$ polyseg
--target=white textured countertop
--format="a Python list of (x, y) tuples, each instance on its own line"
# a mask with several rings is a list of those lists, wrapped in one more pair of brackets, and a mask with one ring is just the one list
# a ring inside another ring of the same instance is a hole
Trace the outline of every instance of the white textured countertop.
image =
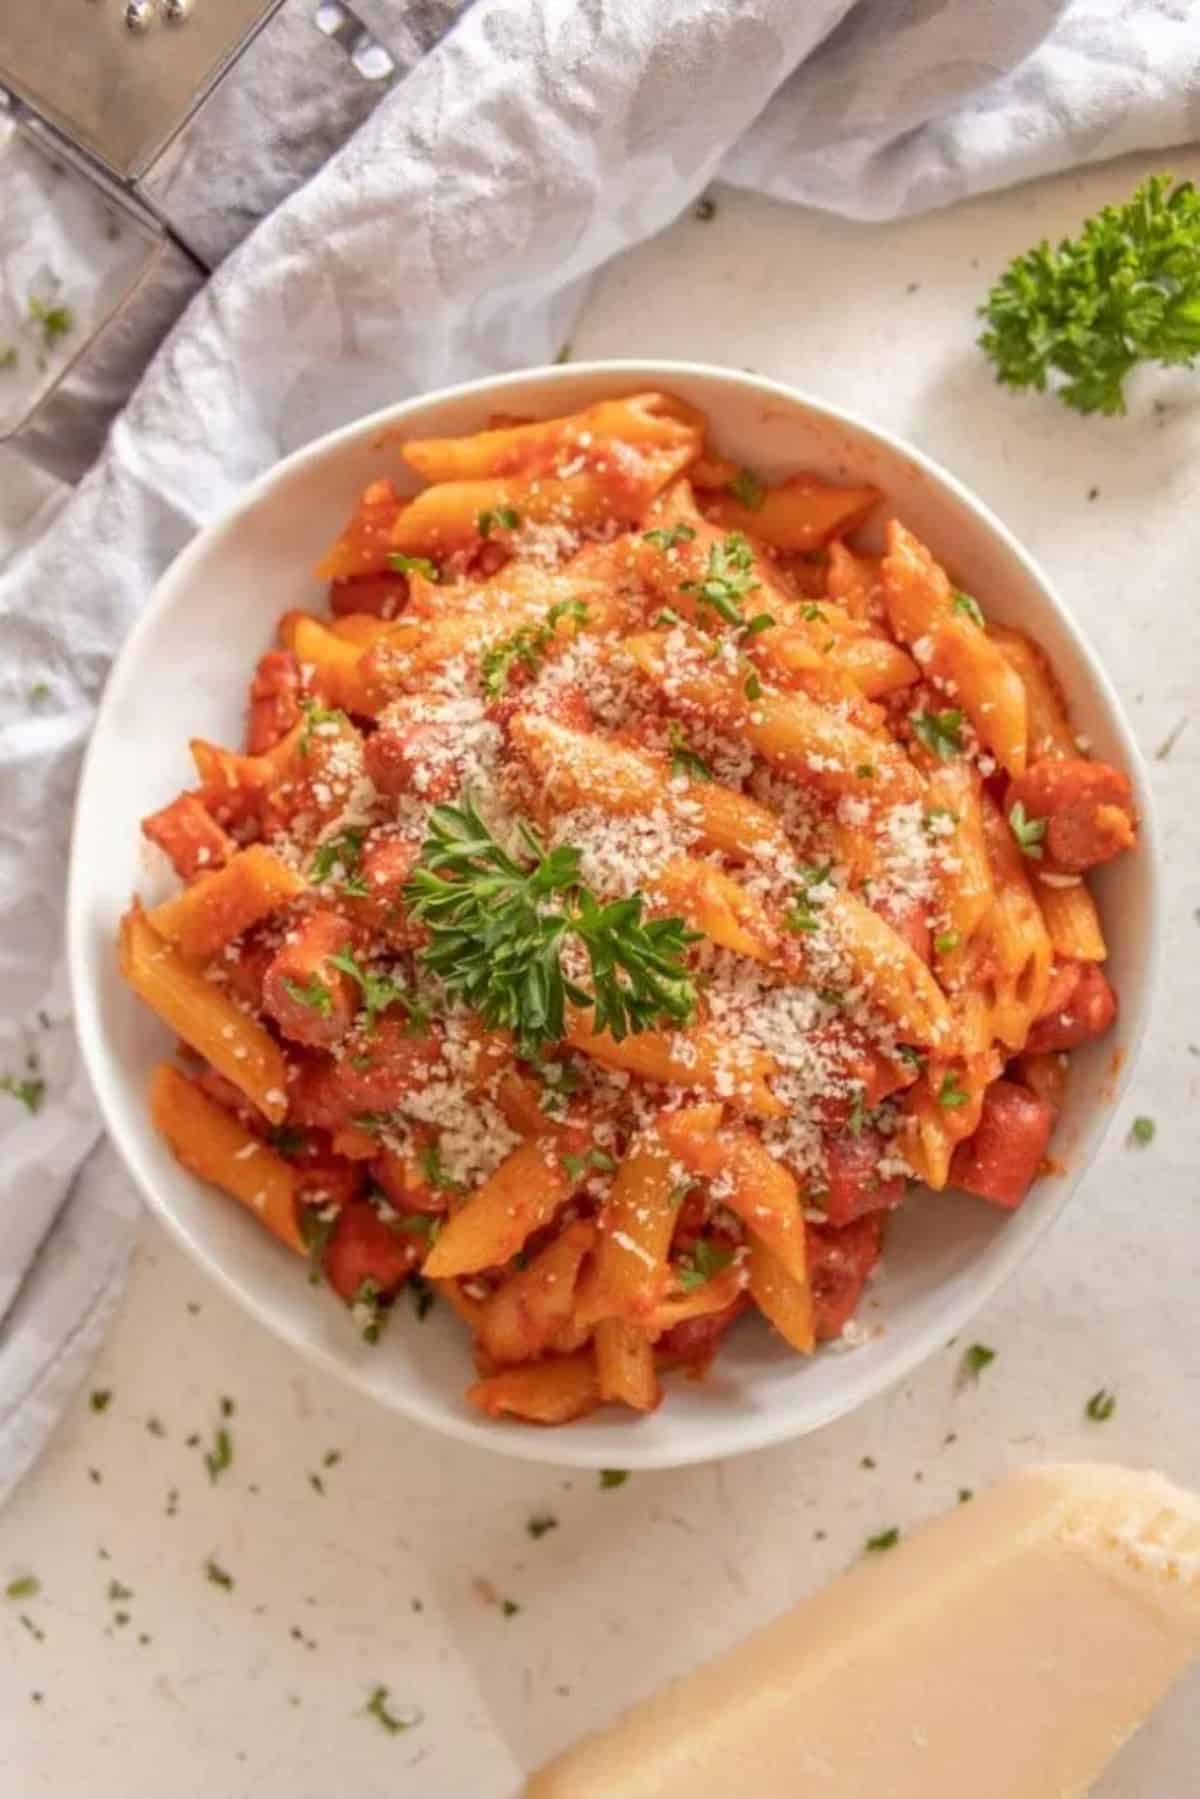
[[(892, 1395), (797, 1445), (601, 1491), (595, 1476), (507, 1463), (409, 1428), (306, 1366), (237, 1312), (148, 1221), (126, 1306), (89, 1386), (112, 1391), (101, 1412), (83, 1395), (41, 1464), (0, 1517), (0, 1584), (32, 1572), (42, 1592), (0, 1605), (0, 1790), (14, 1799), (244, 1799), (511, 1799), (524, 1770), (631, 1699), (725, 1645), (847, 1564), (872, 1532), (914, 1522), (1018, 1461), (1092, 1456), (1153, 1465), (1200, 1487), (1200, 976), (1200, 718), (1151, 767), (1163, 828), (1170, 895), (1165, 979), (1129, 1109), (1158, 1121), (1150, 1148), (1129, 1147), (1118, 1119), (1106, 1155), (1049, 1241), (973, 1327), (997, 1355), (975, 1384), (957, 1382), (961, 1343)], [(1200, 702), (1200, 617), (1195, 559), (1200, 374), (1144, 379), (1126, 420), (1083, 421), (1054, 403), (1000, 392), (973, 346), (973, 310), (993, 271), (1039, 236), (1068, 230), (1105, 200), (1122, 198), (1155, 161), (1112, 166), (896, 226), (859, 227), (725, 193), (709, 223), (690, 218), (608, 271), (573, 338), (577, 356), (668, 355), (748, 366), (837, 401), (911, 438), (970, 483), (1039, 557), (1101, 650), (1150, 757)], [(1128, 1747), (1099, 1791), (1105, 1799), (1184, 1799), (1200, 1766), (1200, 1670)], [(233, 1465), (213, 1484), (204, 1466), (224, 1395), (232, 1400)], [(413, 1728), (392, 1736), (362, 1706), (378, 1684)], [(1088, 1423), (1083, 1407), (1101, 1385), (1118, 1395), (1110, 1422)], [(0, 531), (17, 525), (17, 489), (4, 466)], [(1200, 176), (1200, 152), (1168, 159), (1177, 172)], [(535, 1541), (526, 1524), (543, 1513), (558, 1523)], [(230, 1588), (205, 1577), (209, 1558), (234, 1579)]]

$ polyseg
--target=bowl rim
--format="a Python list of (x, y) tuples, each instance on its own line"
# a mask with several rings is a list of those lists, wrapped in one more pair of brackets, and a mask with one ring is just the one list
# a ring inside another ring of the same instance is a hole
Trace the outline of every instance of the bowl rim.
[(955, 1297), (840, 1405), (832, 1399), (799, 1421), (784, 1409), (737, 1413), (698, 1432), (695, 1446), (638, 1446), (635, 1425), (618, 1447), (623, 1465), (645, 1471), (694, 1465), (797, 1440), (893, 1389), (963, 1328), (1022, 1266), (1071, 1202), (1106, 1146), (1142, 1049), (1162, 966), (1163, 920), (1160, 838), (1147, 766), (1106, 669), (1045, 571), (989, 506), (945, 467), (907, 440), (839, 405), (767, 376), (690, 360), (619, 358), (536, 366), (461, 382), (384, 406), (313, 439), (271, 465), (186, 544), (163, 571), (113, 659), (98, 706), (75, 793), (68, 859), (66, 949), (77, 1041), (106, 1131), (147, 1205), (189, 1257), (258, 1323), (307, 1359), (395, 1414), (464, 1443), (527, 1462), (595, 1469), (611, 1465), (617, 1448), (572, 1443), (570, 1430), (496, 1429), (494, 1423), (449, 1411), (399, 1384), (382, 1393), (349, 1361), (276, 1314), (230, 1266), (193, 1237), (146, 1169), (123, 1124), (119, 1064), (108, 1053), (89, 965), (88, 887), (79, 850), (86, 804), (95, 803), (104, 724), (138, 658), (141, 642), (212, 548), (293, 473), (343, 446), (401, 426), (408, 416), (447, 402), (492, 399), (535, 382), (549, 394), (582, 378), (668, 386), (674, 377), (697, 378), (784, 403), (861, 434), (891, 456), (903, 458), (925, 475), (936, 492), (953, 497), (1010, 554), (1045, 601), (1081, 663), (1117, 740), (1137, 797), (1148, 914), (1143, 978), (1134, 994), (1122, 993), (1123, 1056), (1106, 1087), (1107, 1115), (1090, 1154), (1042, 1205), (1040, 1216)]

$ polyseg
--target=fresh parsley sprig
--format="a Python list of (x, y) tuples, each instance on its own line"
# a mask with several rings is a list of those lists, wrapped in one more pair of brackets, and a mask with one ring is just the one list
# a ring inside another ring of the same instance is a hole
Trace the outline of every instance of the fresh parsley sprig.
[[(605, 904), (580, 879), (580, 851), (566, 845), (547, 851), (527, 823), (519, 824), (524, 859), (512, 856), (495, 840), (468, 796), (460, 805), (435, 807), (419, 861), (403, 894), (409, 916), (427, 926), (432, 940), (423, 954), (424, 965), (490, 1026), (512, 1031), (523, 1054), (534, 1057), (541, 1046), (564, 1038), (568, 1003), (594, 1010), (593, 1028), (619, 1039), (661, 1023), (684, 1024), (693, 1016), (697, 994), (683, 955), (693, 937), (679, 917), (644, 920), (641, 893)], [(582, 987), (564, 969), (564, 951), (570, 941), (582, 948), (590, 965), (591, 988)]]
[(1189, 181), (1173, 186), (1170, 175), (1157, 175), (1144, 182), (1125, 205), (1106, 207), (1084, 224), (1078, 236), (1052, 248), (1046, 240), (1013, 261), (992, 288), (979, 313), (988, 323), (978, 342), (995, 366), (997, 381), (1016, 390), (1055, 388), (1063, 403), (1082, 413), (1124, 414), (1126, 377), (1140, 361), (1189, 366), (1200, 351), (1200, 196)]

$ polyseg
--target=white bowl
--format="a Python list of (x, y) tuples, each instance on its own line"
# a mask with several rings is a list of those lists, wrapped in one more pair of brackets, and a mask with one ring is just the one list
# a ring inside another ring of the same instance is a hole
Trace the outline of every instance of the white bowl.
[[(391, 1409), (449, 1435), (525, 1459), (589, 1467), (663, 1468), (736, 1454), (803, 1434), (845, 1413), (899, 1380), (959, 1330), (1026, 1256), (1076, 1190), (1098, 1151), (1132, 1067), (1146, 1016), (1158, 943), (1157, 849), (1150, 795), (1139, 753), (1106, 676), (1047, 579), (982, 503), (918, 451), (826, 405), (759, 377), (691, 364), (617, 362), (559, 367), (479, 381), (386, 409), (296, 452), (252, 486), (232, 513), (199, 534), (163, 577), (117, 661), (104, 697), (81, 780), (70, 867), (69, 952), (79, 1039), (109, 1131), (148, 1202), (197, 1262), (277, 1335)], [(145, 1097), (151, 1066), (171, 1048), (167, 1032), (119, 980), (113, 943), (131, 891), (146, 884), (138, 821), (192, 781), (188, 737), (240, 742), (247, 676), (285, 608), (323, 605), (324, 589), (309, 572), (370, 478), (405, 473), (386, 430), (426, 435), (475, 431), (496, 411), (552, 417), (607, 395), (663, 388), (704, 409), (720, 450), (770, 474), (799, 470), (878, 484), (889, 504), (979, 596), (990, 618), (1028, 630), (1047, 648), (1094, 753), (1130, 771), (1143, 823), (1140, 852), (1101, 871), (1096, 885), (1122, 1008), (1117, 1033), (1079, 1056), (1053, 1149), (1069, 1172), (1041, 1181), (1014, 1215), (953, 1192), (912, 1199), (891, 1222), (882, 1273), (870, 1289), (863, 1317), (883, 1330), (854, 1351), (800, 1359), (756, 1323), (734, 1331), (705, 1382), (672, 1377), (662, 1408), (645, 1420), (610, 1410), (553, 1432), (480, 1418), (462, 1397), (473, 1372), (465, 1330), (440, 1306), (423, 1323), (401, 1302), (379, 1347), (363, 1346), (339, 1303), (309, 1285), (304, 1267), (237, 1206), (183, 1171), (150, 1126)]]

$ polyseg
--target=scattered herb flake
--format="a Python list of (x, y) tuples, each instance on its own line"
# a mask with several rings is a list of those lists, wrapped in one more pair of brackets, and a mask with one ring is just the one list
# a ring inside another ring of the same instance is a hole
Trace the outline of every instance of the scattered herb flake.
[(865, 1544), (865, 1549), (869, 1552), (880, 1552), (889, 1550), (897, 1545), (900, 1539), (900, 1531), (898, 1527), (892, 1527), (868, 1538)]
[(733, 1258), (732, 1249), (714, 1244), (702, 1237), (696, 1244), (691, 1256), (682, 1257), (674, 1266), (680, 1288), (686, 1292), (692, 1291), (708, 1282), (717, 1274), (729, 1266)]
[(962, 1367), (964, 1376), (977, 1379), (983, 1370), (995, 1360), (997, 1352), (988, 1346), (978, 1342), (970, 1345), (964, 1353), (962, 1360)]
[(398, 1735), (414, 1727), (422, 1721), (422, 1714), (418, 1712), (413, 1717), (403, 1718), (395, 1714), (388, 1706), (389, 1688), (383, 1684), (373, 1689), (363, 1709), (363, 1715), (373, 1717), (389, 1735)]
[(952, 606), (953, 611), (962, 613), (980, 628), (984, 628), (985, 620), (983, 612), (977, 600), (967, 593), (960, 591), (955, 591)]
[(1170, 756), (1176, 744), (1188, 726), (1189, 718), (1183, 717), (1172, 729), (1154, 752), (1154, 759), (1158, 761), (1166, 761)]
[(232, 1590), (235, 1584), (234, 1577), (210, 1556), (204, 1563), (204, 1572), (209, 1582), (226, 1590)]
[(960, 1504), (968, 1502), (974, 1498), (973, 1489), (966, 1487), (959, 1487), (957, 1497)]
[(31, 1115), (37, 1115), (43, 1106), (46, 1094), (46, 1082), (37, 1070), (36, 1056), (31, 1055), (26, 1061), (32, 1071), (20, 1076), (9, 1072), (0, 1077), (0, 1092), (8, 1095), (24, 1106)]
[(940, 954), (948, 954), (958, 948), (961, 940), (959, 931), (954, 930), (937, 934), (934, 938), (934, 947), (936, 952)]
[(31, 296), (28, 305), (29, 319), (40, 328), (44, 348), (52, 349), (73, 330), (75, 321), (73, 313), (69, 307), (61, 303), (50, 303)]
[(5, 1598), (10, 1601), (19, 1601), (35, 1597), (41, 1590), (41, 1581), (31, 1573), (10, 1580), (5, 1589)]
[(510, 1598), (506, 1597), (501, 1600), (501, 1609), (503, 1616), (507, 1618), (517, 1615), (522, 1609), (520, 1605)]
[(113, 1397), (113, 1389), (96, 1389), (91, 1392), (89, 1402), (91, 1410), (96, 1413), (104, 1412), (109, 1406)]
[(550, 1531), (558, 1528), (560, 1522), (554, 1515), (547, 1513), (533, 1514), (527, 1521), (526, 1529), (529, 1536), (534, 1540), (538, 1540)]
[(1153, 1141), (1156, 1131), (1156, 1121), (1148, 1116), (1138, 1116), (1133, 1121), (1130, 1131), (1130, 1138), (1133, 1143), (1143, 1147), (1147, 1146)]
[(1085, 1416), (1090, 1420), (1096, 1422), (1106, 1422), (1113, 1416), (1117, 1403), (1115, 1393), (1102, 1387), (1090, 1397), (1085, 1407)]
[(601, 1469), (599, 1476), (599, 1485), (601, 1489), (613, 1489), (624, 1485), (630, 1477), (628, 1469)]
[(219, 1478), (233, 1463), (233, 1446), (231, 1434), (225, 1426), (218, 1426), (214, 1433), (212, 1448), (205, 1452), (204, 1461), (211, 1482), (215, 1484)]

